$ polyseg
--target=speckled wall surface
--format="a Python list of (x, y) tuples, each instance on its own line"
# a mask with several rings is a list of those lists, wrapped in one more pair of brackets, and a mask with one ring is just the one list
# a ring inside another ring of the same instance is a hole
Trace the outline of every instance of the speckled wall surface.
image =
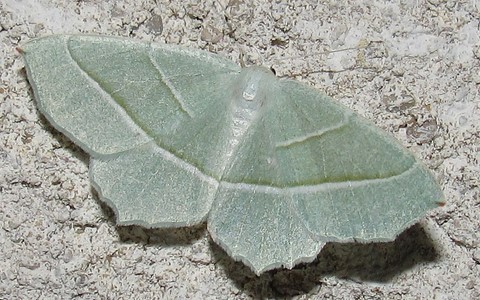
[[(0, 0), (0, 299), (155, 299), (159, 298), (232, 299), (295, 297), (301, 299), (475, 299), (480, 297), (480, 203), (479, 196), (480, 94), (480, 8), (475, 1), (352, 1), (318, 4), (314, 1), (269, 2), (265, 1), (177, 1), (108, 1)], [(279, 76), (289, 76), (316, 87), (388, 131), (430, 168), (443, 188), (447, 203), (401, 235), (395, 242), (382, 244), (329, 244), (314, 262), (288, 270), (270, 271), (257, 278), (244, 264), (235, 262), (211, 241), (205, 226), (183, 229), (146, 230), (140, 227), (116, 227), (113, 213), (99, 201), (88, 180), (88, 156), (52, 128), (38, 112), (24, 70), (24, 61), (15, 49), (33, 38), (56, 33), (91, 33), (131, 37), (143, 40), (172, 43), (216, 52), (237, 62), (242, 51), (247, 64), (260, 64), (274, 68)]]

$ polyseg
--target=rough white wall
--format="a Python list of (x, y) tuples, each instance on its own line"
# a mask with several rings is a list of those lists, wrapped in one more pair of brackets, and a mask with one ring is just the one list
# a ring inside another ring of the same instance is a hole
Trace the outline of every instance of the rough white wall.
[[(480, 298), (480, 204), (479, 200), (480, 146), (480, 4), (475, 1), (321, 1), (274, 1), (240, 0), (173, 1), (161, 0), (120, 1), (0, 0), (0, 299), (133, 299), (162, 298), (240, 299), (296, 295), (300, 299), (476, 299)], [(139, 227), (116, 228), (111, 211), (98, 201), (89, 183), (87, 173), (88, 156), (52, 128), (36, 109), (23, 67), (23, 60), (15, 48), (33, 38), (54, 33), (96, 33), (178, 44), (220, 53), (238, 62), (241, 50), (246, 54), (246, 62), (273, 66), (279, 76), (292, 76), (325, 91), (335, 99), (352, 108), (395, 136), (435, 173), (445, 192), (447, 204), (404, 233), (392, 244), (331, 244), (322, 251), (315, 262), (289, 270), (271, 271), (258, 278), (242, 264), (234, 262), (217, 246), (211, 242), (204, 227), (170, 230), (146, 230)]]

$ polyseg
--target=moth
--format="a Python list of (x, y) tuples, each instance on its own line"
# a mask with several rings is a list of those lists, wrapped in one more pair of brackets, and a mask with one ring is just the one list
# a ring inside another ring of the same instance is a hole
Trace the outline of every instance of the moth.
[(279, 79), (266, 68), (254, 66), (242, 68), (233, 62), (211, 53), (169, 45), (155, 44), (114, 37), (72, 35), (55, 35), (30, 41), (22, 48), (28, 76), (40, 111), (53, 125), (90, 155), (90, 178), (101, 199), (114, 209), (118, 225), (136, 224), (147, 227), (184, 227), (206, 222), (212, 238), (233, 258), (246, 264), (257, 274), (276, 268), (291, 268), (299, 263), (312, 261), (327, 242), (361, 242), (390, 241), (428, 212), (443, 202), (442, 192), (431, 173), (394, 139), (371, 123), (314, 88), (290, 79)]

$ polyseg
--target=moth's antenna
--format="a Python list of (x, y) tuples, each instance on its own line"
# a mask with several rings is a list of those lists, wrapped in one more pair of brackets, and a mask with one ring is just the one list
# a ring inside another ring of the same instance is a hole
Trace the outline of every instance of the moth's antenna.
[(333, 53), (349, 51), (365, 49), (369, 47), (374, 43), (382, 43), (382, 41), (369, 41), (369, 42), (365, 44), (365, 42), (361, 42), (359, 46), (332, 50), (329, 50), (321, 52), (316, 52), (304, 55), (295, 56), (278, 58), (278, 60), (295, 59), (302, 58), (319, 55), (324, 55)]
[[(325, 55), (333, 53), (358, 50), (365, 49), (369, 47), (374, 43), (382, 43), (382, 41), (364, 41), (359, 43), (361, 44), (356, 47), (351, 47), (339, 49), (325, 51), (321, 52), (317, 52), (299, 56), (287, 57), (282, 57), (277, 59), (277, 61), (285, 60), (290, 59), (299, 59), (307, 57), (315, 56), (320, 55)], [(309, 72), (310, 73), (338, 73), (351, 70), (356, 67), (351, 67), (346, 69), (338, 70), (327, 70), (323, 69)], [(299, 73), (297, 74), (283, 75), (279, 77), (289, 77), (302, 76), (306, 74), (302, 73)]]
[(243, 49), (240, 49), (239, 59), (240, 61), (240, 66), (243, 68), (247, 67), (246, 66), (244, 59), (245, 57), (245, 53)]

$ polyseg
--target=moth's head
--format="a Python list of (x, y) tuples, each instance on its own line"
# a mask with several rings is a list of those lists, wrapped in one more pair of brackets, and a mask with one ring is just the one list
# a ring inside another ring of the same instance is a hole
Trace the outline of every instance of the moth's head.
[(270, 69), (259, 66), (243, 67), (240, 76), (239, 85), (237, 89), (238, 94), (236, 98), (242, 103), (236, 104), (245, 108), (252, 109), (259, 109), (266, 106), (267, 99), (271, 99), (273, 91), (278, 79)]

